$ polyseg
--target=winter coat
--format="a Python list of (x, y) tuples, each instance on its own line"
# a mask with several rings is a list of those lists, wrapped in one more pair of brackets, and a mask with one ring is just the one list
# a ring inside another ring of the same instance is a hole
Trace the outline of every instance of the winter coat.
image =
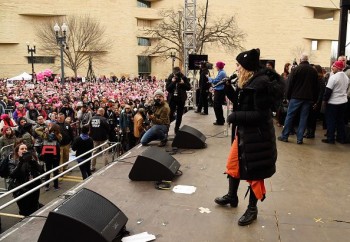
[(108, 139), (109, 135), (109, 131), (110, 131), (108, 122), (106, 118), (99, 115), (96, 115), (92, 117), (90, 124), (90, 137), (95, 141), (105, 141)]
[(276, 169), (275, 165), (277, 158), (276, 139), (270, 107), (274, 104), (269, 95), (269, 85), (270, 81), (268, 76), (263, 71), (259, 71), (250, 79), (243, 89), (238, 89), (234, 90), (231, 85), (226, 86), (225, 90), (229, 98), (236, 103), (234, 112), (229, 115), (228, 122), (237, 127), (238, 147), (239, 168), (240, 172), (240, 179), (245, 180), (259, 180), (271, 177), (275, 173)]
[[(85, 153), (93, 149), (94, 147), (93, 141), (90, 137), (84, 138), (83, 139), (80, 135), (79, 137), (76, 137), (72, 144), (72, 150), (75, 151), (76, 151), (76, 157), (80, 156), (80, 155)], [(79, 157), (79, 161), (82, 161), (87, 159), (91, 157), (92, 156), (92, 152), (90, 153), (89, 153), (80, 158)]]
[(320, 84), (319, 84), (317, 71), (306, 61), (302, 61), (298, 66), (293, 69), (288, 77), (287, 98), (288, 100), (292, 99), (309, 100), (315, 102), (317, 101), (319, 92)]
[[(191, 85), (188, 78), (181, 73), (180, 72), (179, 77), (177, 77), (173, 74), (169, 75), (169, 76), (166, 82), (166, 89), (168, 92), (167, 100), (169, 104), (170, 103), (174, 102), (179, 104), (183, 103), (184, 104), (185, 103), (187, 99), (187, 95), (186, 91), (188, 91), (191, 89)], [(173, 77), (177, 78), (177, 81), (173, 82), (172, 79)], [(182, 79), (184, 82), (182, 85), (180, 82)]]

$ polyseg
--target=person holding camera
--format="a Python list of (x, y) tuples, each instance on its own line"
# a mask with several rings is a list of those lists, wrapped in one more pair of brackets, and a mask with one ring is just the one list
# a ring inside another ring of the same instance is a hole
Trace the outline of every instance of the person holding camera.
[(169, 113), (170, 115), (170, 108), (168, 104), (164, 98), (164, 92), (160, 89), (155, 92), (154, 97), (154, 106), (148, 113), (148, 117), (151, 122), (151, 128), (147, 130), (145, 134), (142, 137), (140, 143), (144, 146), (148, 145), (151, 141), (156, 140), (160, 140), (159, 147), (162, 147), (166, 145), (167, 141), (168, 134), (170, 122)]
[(211, 83), (215, 86), (214, 89), (214, 101), (213, 106), (214, 104), (214, 110), (216, 118), (216, 121), (212, 124), (217, 125), (224, 125), (225, 121), (225, 119), (223, 115), (223, 110), (222, 106), (225, 102), (224, 81), (223, 83), (219, 85), (214, 85), (217, 84), (225, 78), (227, 77), (226, 73), (223, 69), (225, 65), (226, 64), (220, 61), (216, 63), (216, 68), (218, 72), (217, 76), (214, 78), (210, 78), (207, 74), (207, 77), (210, 83)]
[(126, 104), (120, 115), (120, 127), (123, 133), (124, 138), (125, 136), (123, 147), (125, 151), (129, 150), (135, 145), (134, 128), (134, 114), (132, 109), (130, 105)]
[[(14, 158), (9, 161), (9, 168), (10, 176), (9, 185), (8, 189), (11, 190), (31, 180), (40, 175), (41, 171), (41, 168), (38, 162), (35, 160), (30, 152), (28, 152), (26, 144), (21, 143), (15, 147), (14, 152)], [(17, 203), (19, 210), (19, 214), (25, 216), (29, 216), (44, 205), (39, 203), (40, 189), (38, 189), (30, 194), (17, 201)], [(41, 180), (39, 179), (34, 182), (12, 193), (14, 198), (15, 198), (36, 187), (41, 184)]]
[(169, 75), (169, 76), (166, 82), (166, 90), (168, 91), (168, 95), (167, 100), (169, 104), (170, 108), (170, 121), (172, 122), (175, 118), (175, 111), (176, 113), (176, 120), (174, 132), (176, 134), (180, 127), (184, 110), (186, 99), (187, 101), (187, 95), (186, 91), (189, 91), (191, 88), (188, 78), (182, 73), (179, 67), (173, 67), (173, 73)]
[[(208, 62), (201, 62), (200, 67), (199, 89), (199, 103), (195, 112), (195, 113), (199, 113), (202, 115), (208, 115), (208, 97), (210, 86), (211, 86), (209, 82), (208, 81), (209, 71), (207, 67)], [(201, 112), (201, 111), (203, 107), (203, 112)]]

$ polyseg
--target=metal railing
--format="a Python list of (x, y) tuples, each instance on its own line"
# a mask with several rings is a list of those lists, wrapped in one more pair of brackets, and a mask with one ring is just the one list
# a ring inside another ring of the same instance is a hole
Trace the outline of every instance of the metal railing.
[[(121, 144), (117, 142), (107, 148), (93, 155), (87, 159), (79, 163), (59, 174), (46, 181), (26, 192), (19, 196), (0, 206), (0, 210), (4, 209), (5, 208), (15, 202), (30, 194), (44, 186), (49, 183), (62, 176), (83, 164), (105, 152), (110, 149), (114, 148), (116, 146)], [(75, 158), (60, 165), (44, 173), (29, 181), (6, 192), (1, 195), (0, 194), (0, 199), (6, 196), (11, 194), (16, 191), (42, 178), (56, 170), (86, 155), (103, 146), (108, 143), (108, 141), (96, 147), (95, 147), (91, 150), (84, 153)]]

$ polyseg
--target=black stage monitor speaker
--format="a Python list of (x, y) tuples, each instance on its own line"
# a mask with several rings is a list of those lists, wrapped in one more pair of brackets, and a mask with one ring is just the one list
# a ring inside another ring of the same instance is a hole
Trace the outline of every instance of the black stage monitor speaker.
[(128, 219), (122, 211), (107, 199), (96, 193), (90, 190), (84, 188), (75, 194), (74, 194), (59, 206), (49, 213), (48, 217), (37, 242), (75, 242), (79, 241), (90, 242), (105, 242), (113, 241), (119, 233), (124, 231)]
[(159, 181), (164, 180), (171, 181), (174, 177), (180, 166), (180, 163), (170, 155), (162, 149), (157, 147), (148, 147), (142, 154), (137, 157), (131, 170), (129, 174), (129, 179), (136, 181)]
[(189, 57), (188, 62), (189, 62), (188, 66), (189, 70), (198, 70), (200, 69), (199, 64), (204, 61), (208, 62), (208, 55), (200, 55), (190, 54)]
[(205, 148), (206, 146), (206, 136), (203, 134), (198, 130), (192, 127), (185, 125), (178, 130), (178, 131), (172, 143), (172, 147), (181, 148), (198, 149)]

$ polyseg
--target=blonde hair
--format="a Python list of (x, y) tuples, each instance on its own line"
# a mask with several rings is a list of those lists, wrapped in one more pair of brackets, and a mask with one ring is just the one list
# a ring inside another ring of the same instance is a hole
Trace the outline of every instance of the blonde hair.
[(253, 75), (254, 73), (254, 71), (249, 71), (243, 68), (241, 68), (240, 75), (238, 81), (238, 87), (242, 89)]

